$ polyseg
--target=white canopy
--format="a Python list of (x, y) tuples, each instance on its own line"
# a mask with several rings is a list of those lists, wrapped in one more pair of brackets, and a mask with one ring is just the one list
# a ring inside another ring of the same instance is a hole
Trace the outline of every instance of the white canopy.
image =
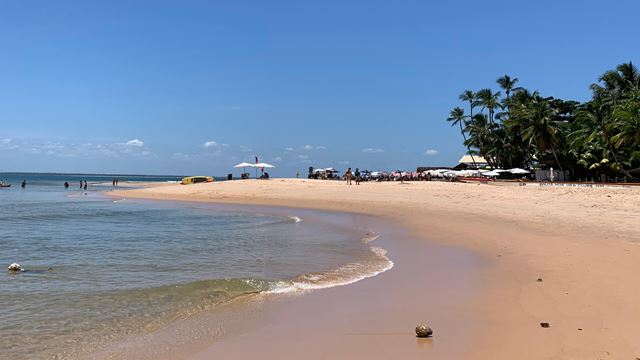
[(250, 166), (257, 168), (272, 168), (276, 167), (272, 165), (267, 163), (255, 163), (257, 164), (253, 164)]
[(242, 163), (235, 165), (234, 168), (242, 168), (251, 167), (254, 165), (246, 162), (242, 162)]
[(500, 171), (496, 171), (495, 170), (491, 171), (482, 173), (483, 176), (486, 176), (495, 177), (500, 175)]
[(531, 173), (527, 170), (519, 168), (515, 168), (508, 170), (510, 173), (515, 174), (527, 174)]

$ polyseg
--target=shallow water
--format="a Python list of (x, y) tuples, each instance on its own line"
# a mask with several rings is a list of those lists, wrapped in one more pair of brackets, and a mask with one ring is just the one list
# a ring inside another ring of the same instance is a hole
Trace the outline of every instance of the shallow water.
[[(59, 181), (30, 179), (26, 188), (0, 189), (0, 265), (5, 266), (18, 261), (27, 271), (19, 273), (0, 272), (0, 354), (13, 359), (73, 358), (135, 336), (147, 334), (215, 307), (241, 295), (264, 292), (288, 292), (347, 284), (389, 268), (390, 264), (383, 251), (362, 240), (363, 231), (325, 218), (307, 219), (303, 216), (248, 212), (217, 206), (136, 201), (106, 198), (101, 192), (109, 187), (91, 186), (89, 191), (62, 188)], [(95, 179), (96, 183), (109, 179)]]

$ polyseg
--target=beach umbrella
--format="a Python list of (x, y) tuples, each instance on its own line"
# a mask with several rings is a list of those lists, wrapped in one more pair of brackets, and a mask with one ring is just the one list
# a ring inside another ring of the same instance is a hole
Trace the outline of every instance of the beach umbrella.
[(257, 169), (262, 169), (269, 168), (267, 169), (274, 168), (276, 167), (272, 165), (267, 163), (255, 163), (257, 164), (252, 164), (251, 166), (256, 168), (256, 179), (257, 177)]
[(482, 173), (483, 176), (496, 177), (500, 175), (500, 172), (493, 170), (495, 171), (491, 171)]
[(247, 167), (251, 167), (254, 165), (246, 162), (242, 162), (234, 166), (234, 168), (243, 168), (243, 173), (246, 173), (246, 169)]
[(526, 170), (519, 168), (515, 168), (508, 170), (511, 174), (517, 174), (515, 175), (525, 174), (529, 174), (530, 172)]

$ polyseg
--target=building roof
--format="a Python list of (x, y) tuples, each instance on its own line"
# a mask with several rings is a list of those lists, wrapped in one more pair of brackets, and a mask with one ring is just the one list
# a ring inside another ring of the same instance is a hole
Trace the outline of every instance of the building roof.
[(487, 162), (483, 157), (476, 155), (474, 155), (472, 159), (471, 155), (465, 155), (460, 158), (459, 163), (467, 163), (471, 164), (474, 162), (473, 160), (474, 158), (476, 163), (482, 163), (486, 164)]

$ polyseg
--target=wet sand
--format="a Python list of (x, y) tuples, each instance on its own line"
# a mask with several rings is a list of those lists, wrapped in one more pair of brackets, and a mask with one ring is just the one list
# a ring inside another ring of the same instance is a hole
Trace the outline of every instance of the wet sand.
[[(634, 358), (640, 356), (640, 340), (634, 327), (640, 315), (639, 273), (640, 269), (640, 191), (627, 189), (554, 188), (531, 186), (502, 186), (432, 182), (410, 183), (368, 183), (349, 187), (340, 182), (274, 179), (270, 181), (238, 181), (184, 186), (176, 185), (110, 192), (113, 196), (244, 204), (257, 204), (341, 211), (379, 216), (410, 229), (406, 235), (388, 237), (389, 256), (396, 264), (393, 270), (352, 285), (314, 292), (302, 297), (275, 302), (272, 309), (239, 334), (226, 337), (196, 354), (184, 354), (184, 358), (202, 359), (220, 356), (235, 358), (258, 356), (265, 358), (388, 358), (393, 355), (403, 358), (422, 358), (535, 359)], [(413, 327), (420, 321), (428, 321), (434, 328), (436, 335), (432, 340), (418, 341), (412, 334)], [(541, 328), (540, 322), (550, 322), (550, 328)]]

